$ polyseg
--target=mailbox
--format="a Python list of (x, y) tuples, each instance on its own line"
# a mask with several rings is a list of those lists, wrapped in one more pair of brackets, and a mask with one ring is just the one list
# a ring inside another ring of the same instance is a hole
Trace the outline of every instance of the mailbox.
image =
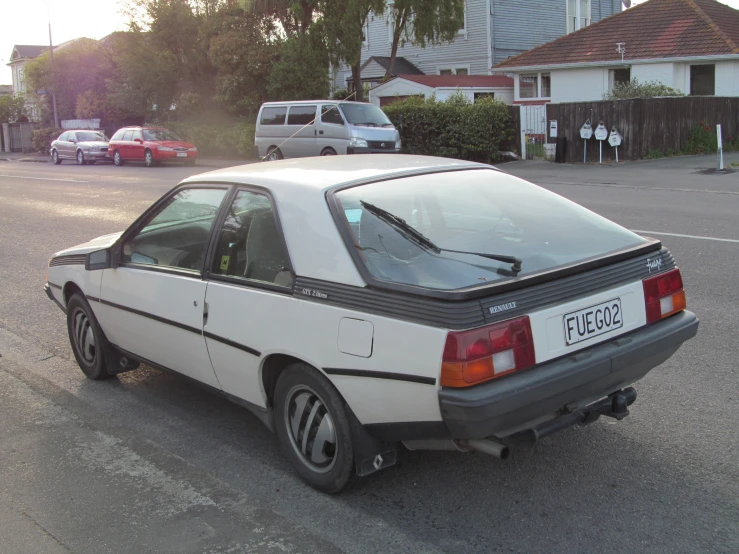
[(596, 140), (602, 141), (607, 139), (608, 137), (608, 131), (606, 127), (604, 126), (603, 122), (600, 122), (596, 129), (594, 133)]
[(616, 147), (621, 146), (623, 139), (622, 135), (618, 131), (615, 126), (613, 126), (608, 139), (609, 143), (612, 147)]
[(587, 120), (583, 126), (582, 127), (580, 131), (581, 138), (585, 140), (589, 140), (593, 136), (593, 132), (590, 120)]

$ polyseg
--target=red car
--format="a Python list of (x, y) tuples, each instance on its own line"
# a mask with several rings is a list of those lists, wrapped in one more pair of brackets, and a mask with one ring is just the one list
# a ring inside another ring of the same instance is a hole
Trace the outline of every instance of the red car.
[(115, 165), (120, 166), (129, 161), (143, 161), (147, 167), (154, 167), (163, 162), (181, 162), (187, 165), (194, 165), (198, 156), (198, 150), (193, 144), (183, 141), (179, 137), (169, 130), (161, 127), (125, 127), (118, 130), (110, 140), (108, 152), (113, 159)]

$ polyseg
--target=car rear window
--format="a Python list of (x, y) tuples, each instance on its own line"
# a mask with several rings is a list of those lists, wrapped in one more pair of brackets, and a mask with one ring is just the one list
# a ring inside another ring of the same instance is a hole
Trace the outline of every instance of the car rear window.
[(260, 122), (263, 125), (281, 125), (285, 123), (287, 111), (287, 107), (265, 107), (262, 111)]
[(315, 120), (317, 107), (316, 105), (308, 106), (292, 106), (289, 111), (287, 123), (289, 125), (304, 125), (313, 124), (314, 120)]
[[(440, 290), (457, 290), (541, 272), (646, 243), (645, 239), (586, 209), (538, 186), (493, 170), (482, 169), (441, 173), (374, 183), (341, 190), (335, 194), (342, 216), (342, 225), (348, 225), (353, 235), (350, 247), (358, 250), (361, 261), (376, 280)], [(405, 233), (368, 209), (367, 205), (375, 206), (400, 218), (442, 249), (510, 256), (522, 259), (521, 272), (513, 273), (511, 264), (475, 255), (432, 250), (420, 245)]]

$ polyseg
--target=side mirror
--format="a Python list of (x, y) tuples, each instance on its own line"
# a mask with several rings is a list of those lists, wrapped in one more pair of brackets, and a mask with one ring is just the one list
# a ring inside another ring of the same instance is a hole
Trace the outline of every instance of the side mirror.
[(96, 270), (106, 269), (111, 267), (111, 253), (110, 249), (99, 250), (91, 252), (86, 255), (85, 264), (85, 269), (89, 271)]
[(139, 138), (134, 139), (134, 142), (136, 142), (140, 144), (143, 144), (143, 140)]

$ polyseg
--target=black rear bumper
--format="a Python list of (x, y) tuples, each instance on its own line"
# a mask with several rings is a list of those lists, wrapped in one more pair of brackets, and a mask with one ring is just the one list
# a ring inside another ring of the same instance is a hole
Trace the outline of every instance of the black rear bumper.
[(347, 147), (347, 154), (378, 154), (376, 153), (385, 154), (397, 154), (402, 151), (399, 149), (382, 149), (367, 147)]
[(478, 439), (493, 436), (503, 437), (530, 428), (568, 412), (578, 410), (595, 401), (635, 382), (673, 355), (683, 343), (696, 335), (699, 322), (693, 313), (684, 311), (665, 320), (563, 358), (544, 363), (526, 371), (468, 389), (442, 389), (439, 394), (442, 417), (452, 437), (459, 439)]

